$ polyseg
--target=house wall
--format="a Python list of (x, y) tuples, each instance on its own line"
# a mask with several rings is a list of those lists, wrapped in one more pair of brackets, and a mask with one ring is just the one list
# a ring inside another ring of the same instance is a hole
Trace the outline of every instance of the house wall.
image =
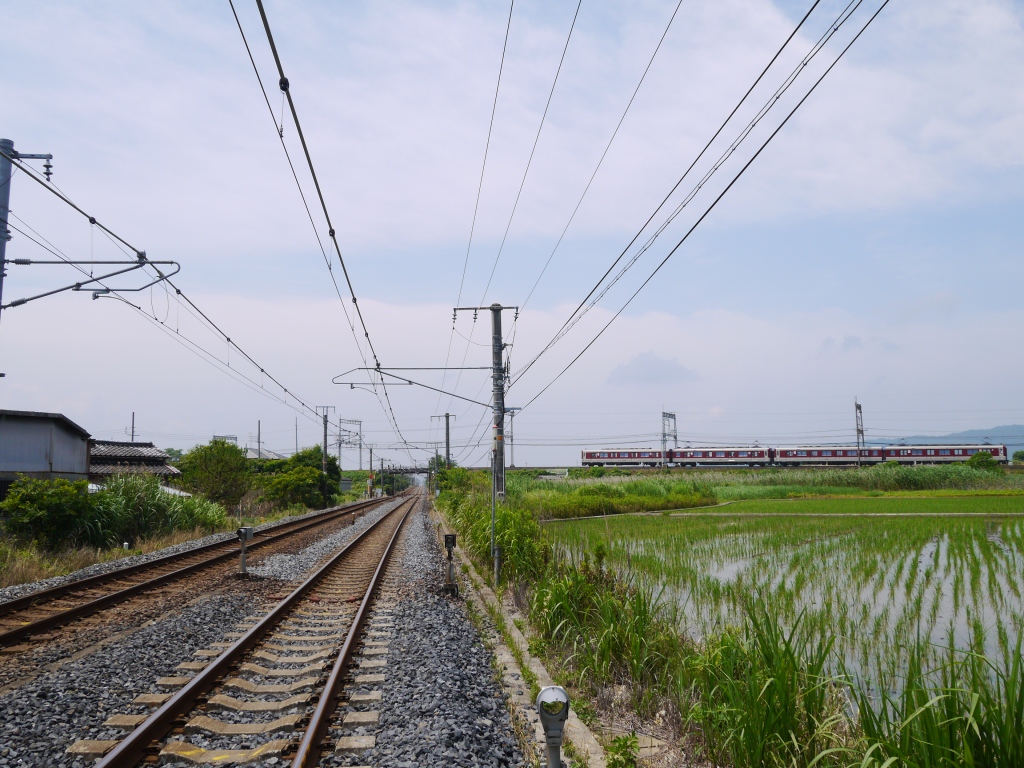
[(45, 418), (0, 415), (0, 480), (13, 480), (20, 474), (41, 478), (63, 477), (69, 479), (87, 479), (89, 466), (88, 439), (68, 428), (63, 423)]

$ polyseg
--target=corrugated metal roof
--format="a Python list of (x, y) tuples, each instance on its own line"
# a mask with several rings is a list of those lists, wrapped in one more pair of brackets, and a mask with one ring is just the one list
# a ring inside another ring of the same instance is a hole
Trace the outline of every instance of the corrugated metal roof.
[(281, 454), (269, 450), (265, 448), (259, 450), (248, 447), (246, 449), (246, 459), (264, 459), (277, 460), (286, 459), (287, 457)]
[(24, 411), (0, 409), (0, 417), (10, 416), (11, 417), (26, 418), (47, 419), (62, 422), (74, 431), (87, 438), (90, 437), (90, 433), (62, 414), (54, 413)]
[(116, 474), (133, 473), (150, 474), (165, 477), (177, 476), (182, 473), (175, 467), (164, 464), (148, 464), (134, 463), (130, 464), (108, 463), (92, 463), (90, 467), (90, 476), (111, 476)]
[(163, 450), (155, 447), (153, 443), (147, 442), (128, 442), (100, 441), (92, 441), (90, 448), (90, 455), (94, 460), (98, 458), (107, 459), (111, 458), (127, 460), (138, 459), (147, 459), (161, 461), (167, 461), (171, 457)]

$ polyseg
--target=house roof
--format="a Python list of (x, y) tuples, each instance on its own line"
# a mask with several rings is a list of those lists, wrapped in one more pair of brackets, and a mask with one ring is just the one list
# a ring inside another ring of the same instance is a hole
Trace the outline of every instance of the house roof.
[(123, 442), (95, 440), (90, 443), (90, 455), (95, 465), (97, 459), (138, 460), (155, 460), (161, 462), (167, 462), (171, 457), (164, 450), (157, 448), (150, 442)]
[(246, 449), (246, 459), (263, 459), (280, 460), (288, 457), (265, 448), (259, 450), (248, 447)]
[(86, 438), (90, 437), (90, 433), (74, 422), (62, 414), (54, 413), (0, 409), (0, 420), (4, 417), (27, 418), (56, 421), (60, 422), (73, 431)]
[(124, 463), (92, 463), (89, 470), (90, 476), (110, 476), (127, 473), (138, 473), (156, 475), (163, 477), (175, 477), (182, 475), (180, 471), (171, 465), (163, 464), (133, 463), (122, 462)]

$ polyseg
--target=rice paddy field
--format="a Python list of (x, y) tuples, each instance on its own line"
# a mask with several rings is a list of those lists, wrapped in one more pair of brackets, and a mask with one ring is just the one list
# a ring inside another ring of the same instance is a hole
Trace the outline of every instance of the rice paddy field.
[(752, 499), (678, 515), (623, 515), (546, 523), (544, 533), (558, 556), (577, 560), (603, 543), (607, 565), (654, 588), (683, 631), (697, 638), (740, 624), (749, 608), (757, 604), (789, 626), (799, 619), (815, 636), (836, 640), (830, 666), (837, 672), (843, 669), (869, 686), (895, 691), (919, 642), (937, 660), (951, 643), (960, 650), (982, 650), (991, 659), (1009, 662), (1024, 626), (1024, 494), (900, 495), (789, 499)]

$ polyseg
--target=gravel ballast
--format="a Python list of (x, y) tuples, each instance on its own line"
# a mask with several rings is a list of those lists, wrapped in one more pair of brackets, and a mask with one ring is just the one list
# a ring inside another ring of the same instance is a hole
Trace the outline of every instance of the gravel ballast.
[[(92, 576), (107, 573), (168, 555), (181, 553), (207, 544), (232, 540), (237, 541), (237, 535), (233, 532), (214, 534), (175, 545), (149, 553), (121, 558), (85, 567), (72, 573), (25, 584), (15, 585), (0, 589), (0, 604), (31, 593), (77, 581)], [(281, 518), (255, 527), (258, 532), (270, 527), (319, 514), (321, 510), (305, 514)]]
[(516, 766), (527, 765), (513, 731), (504, 692), (497, 681), (490, 651), (485, 647), (462, 602), (442, 595), (443, 568), (442, 552), (426, 512), (418, 509), (408, 520), (399, 572), (400, 586), (383, 591), (379, 602), (389, 604), (393, 625), (384, 683), (378, 684), (383, 694), (375, 748), (358, 754), (329, 756), (321, 765), (348, 766), (370, 765), (385, 768), (411, 768), (415, 766)]
[[(396, 768), (411, 766), (520, 766), (527, 765), (514, 734), (505, 697), (495, 675), (490, 651), (485, 647), (461, 600), (442, 596), (442, 553), (425, 510), (411, 513), (378, 603), (392, 619), (385, 682), (373, 685), (381, 690), (379, 725), (358, 732), (376, 734), (376, 747), (361, 754), (326, 754), (320, 765), (348, 766), (369, 765)], [(131, 702), (141, 693), (157, 693), (156, 679), (175, 674), (179, 662), (195, 660), (194, 651), (211, 646), (245, 619), (268, 608), (252, 594), (207, 595), (54, 671), (46, 672), (0, 698), (0, 768), (37, 766), (91, 768), (93, 760), (64, 754), (77, 739), (116, 739), (124, 734), (101, 724), (113, 714), (142, 714), (148, 710)], [(306, 576), (312, 566), (338, 549), (402, 500), (395, 500), (294, 555), (273, 555), (250, 571), (262, 581), (282, 579), (293, 582)], [(268, 760), (248, 765), (281, 765), (284, 761)], [(211, 713), (223, 720), (236, 720), (225, 712)]]

